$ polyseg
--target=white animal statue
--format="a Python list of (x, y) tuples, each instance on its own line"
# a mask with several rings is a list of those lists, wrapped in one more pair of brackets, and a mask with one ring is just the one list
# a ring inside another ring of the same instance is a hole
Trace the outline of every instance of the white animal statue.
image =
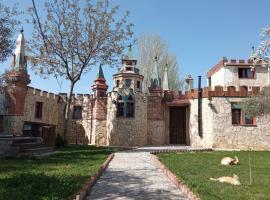
[(228, 183), (234, 185), (240, 185), (240, 181), (238, 176), (234, 174), (233, 177), (225, 176), (220, 177), (218, 178), (214, 178), (210, 177), (210, 180), (217, 181), (218, 181), (222, 183)]
[(222, 158), (221, 163), (221, 165), (235, 165), (239, 164), (239, 160), (237, 156), (234, 157), (236, 158), (226, 157)]

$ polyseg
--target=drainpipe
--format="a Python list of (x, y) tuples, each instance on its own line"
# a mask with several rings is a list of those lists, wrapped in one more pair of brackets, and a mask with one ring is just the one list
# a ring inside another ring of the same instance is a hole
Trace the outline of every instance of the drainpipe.
[(201, 80), (201, 76), (198, 76), (198, 133), (201, 138), (203, 137), (202, 124), (202, 95)]

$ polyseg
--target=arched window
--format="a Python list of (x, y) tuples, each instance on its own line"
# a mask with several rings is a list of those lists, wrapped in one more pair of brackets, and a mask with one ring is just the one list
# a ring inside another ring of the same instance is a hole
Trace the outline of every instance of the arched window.
[(132, 96), (132, 95), (127, 96), (123, 97), (120, 95), (118, 96), (117, 109), (117, 117), (134, 117), (134, 100)]
[(134, 117), (134, 101), (132, 96), (130, 95), (127, 100), (126, 105), (126, 117)]

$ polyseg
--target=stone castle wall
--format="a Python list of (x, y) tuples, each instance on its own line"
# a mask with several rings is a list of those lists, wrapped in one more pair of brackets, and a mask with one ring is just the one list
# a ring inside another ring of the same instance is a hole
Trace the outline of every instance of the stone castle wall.
[[(43, 124), (58, 126), (59, 102), (58, 104), (59, 98), (59, 96), (51, 93), (45, 92), (29, 87), (28, 88), (25, 99), (23, 116), (10, 116), (8, 120), (8, 126), (7, 124), (10, 133), (17, 135), (21, 135), (22, 134), (23, 126), (24, 122), (38, 123)], [(43, 109), (42, 118), (40, 119), (35, 118), (35, 112), (36, 102), (42, 102), (43, 104)]]
[(231, 102), (240, 102), (244, 99), (238, 98), (213, 98), (212, 102), (213, 106), (213, 118), (212, 122), (213, 130), (212, 134), (213, 136), (213, 148), (236, 149), (241, 149), (246, 150), (250, 149), (255, 150), (270, 150), (270, 136), (269, 132), (270, 126), (270, 116), (260, 117), (256, 117), (256, 125), (232, 125), (231, 110)]
[(208, 99), (204, 98), (202, 100), (202, 135), (203, 133), (202, 139), (199, 135), (198, 128), (198, 99), (191, 99), (190, 102), (190, 106), (189, 111), (190, 109), (189, 118), (189, 141), (191, 146), (198, 147), (211, 148), (213, 143), (212, 128), (213, 130), (212, 123), (213, 115), (211, 110), (208, 104)]
[(190, 141), (190, 145), (196, 147), (210, 148), (233, 149), (250, 150), (248, 149), (257, 150), (269, 150), (270, 146), (270, 135), (268, 131), (270, 127), (270, 116), (260, 117), (256, 117), (256, 125), (232, 125), (231, 102), (241, 102), (246, 98), (224, 97), (215, 97), (210, 101), (206, 98), (202, 98), (202, 117), (203, 137), (201, 138), (198, 133), (198, 99), (191, 99), (190, 112), (189, 135)]

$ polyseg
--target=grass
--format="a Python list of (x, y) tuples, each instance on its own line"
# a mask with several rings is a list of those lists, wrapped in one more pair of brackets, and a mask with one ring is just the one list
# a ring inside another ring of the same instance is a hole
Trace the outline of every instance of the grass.
[[(194, 193), (199, 195), (202, 200), (270, 200), (270, 191), (269, 187), (270, 183), (270, 152), (250, 152), (251, 160), (253, 182), (251, 186), (249, 180), (249, 161), (248, 156), (249, 152), (190, 152), (188, 153), (177, 153), (159, 154), (158, 157), (167, 167), (189, 186)], [(235, 173), (240, 177), (241, 186), (234, 186), (229, 184), (216, 182), (209, 180), (209, 177), (231, 176)], [(234, 166), (223, 166), (219, 164), (222, 157), (228, 156), (232, 157), (236, 155), (240, 161), (240, 165)]]
[(0, 200), (12, 199), (28, 200), (34, 199), (37, 200), (49, 200), (71, 199), (75, 194), (83, 185), (87, 179), (94, 174), (112, 151), (110, 148), (99, 148), (91, 146), (69, 146), (59, 150), (59, 153), (47, 157), (37, 158), (28, 158), (6, 159), (0, 158)]

